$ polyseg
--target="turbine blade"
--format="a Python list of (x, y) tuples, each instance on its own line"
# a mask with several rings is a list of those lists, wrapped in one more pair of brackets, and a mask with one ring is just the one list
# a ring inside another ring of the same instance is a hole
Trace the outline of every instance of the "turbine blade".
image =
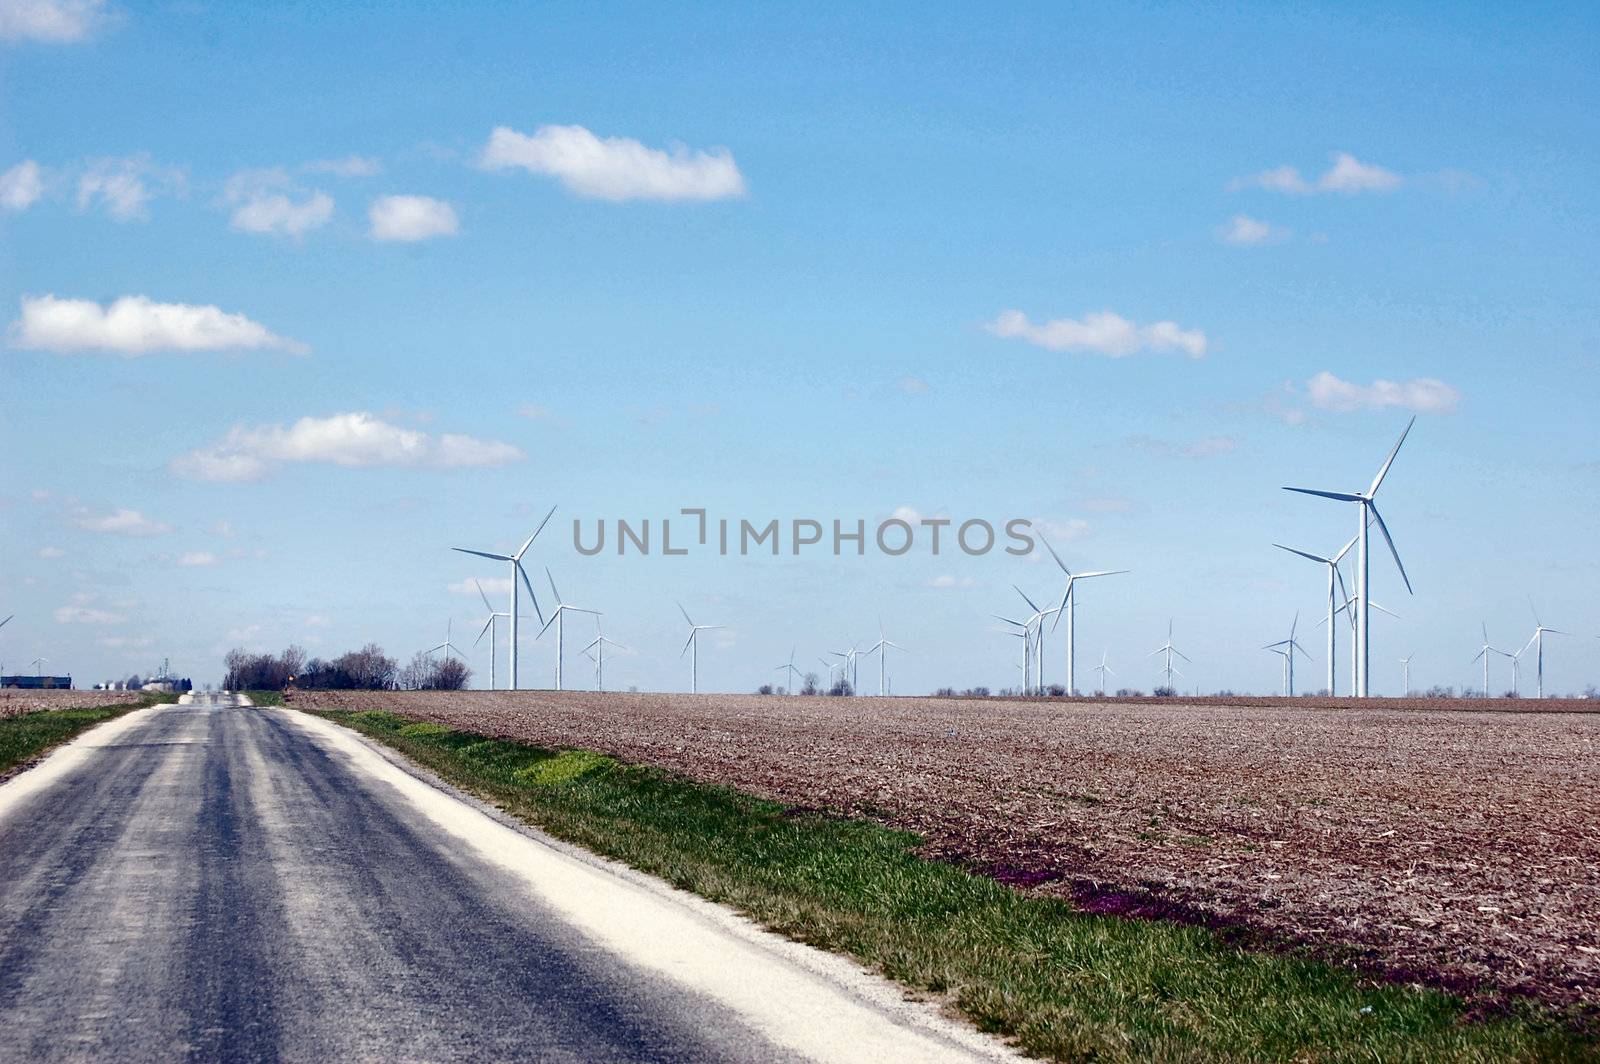
[(1322, 558), (1307, 552), (1275, 543), (1274, 546), (1291, 553), (1313, 561), (1327, 563), (1331, 559)]
[(1330, 561), (1331, 563), (1336, 564), (1341, 561), (1346, 554), (1355, 546), (1359, 539), (1359, 535), (1350, 539)]
[(694, 642), (698, 629), (694, 629), (692, 628), (689, 636), (680, 653), (680, 659), (689, 649), (690, 645)]
[(531, 536), (526, 540), (515, 556), (516, 560), (520, 561), (521, 558), (536, 539), (555, 512), (556, 507), (552, 506), (550, 510)]
[(514, 559), (511, 556), (462, 548), (457, 548), (453, 547), (452, 550), (499, 561), (509, 561)]
[(1110, 570), (1108, 571), (1092, 571), (1075, 574), (1073, 580), (1124, 574), (1130, 572), (1130, 570)]
[(1051, 556), (1062, 572), (1070, 577), (1072, 575), (1047, 540), (1041, 533), (1040, 540), (1045, 546)]
[(1375, 495), (1388, 472), (1416, 419), (1414, 414), (1394, 447), (1378, 472), (1366, 494), (1369, 499)]
[(1362, 496), (1355, 494), (1343, 492), (1335, 492), (1304, 488), (1292, 487), (1284, 487), (1284, 490), (1327, 498), (1339, 501), (1356, 502), (1361, 501)]
[(1382, 518), (1375, 505), (1369, 503), (1368, 508), (1372, 514), (1383, 537), (1391, 552), (1409, 593), (1414, 593), (1397, 550)]
[(476, 646), (480, 643), (483, 636), (489, 631), (494, 619), (494, 615), (491, 615), (484, 625), (473, 645)]
[(545, 619), (538, 602), (536, 594), (525, 569), (519, 561), (513, 561), (514, 566), (524, 585), (535, 609), (536, 615), (542, 623)]
[(554, 624), (560, 615), (564, 607), (558, 606), (552, 614), (549, 619), (545, 621), (543, 625), (539, 630), (535, 638), (541, 638), (545, 632)]
[(494, 608), (488, 599), (478, 580), (474, 579), (474, 584), (478, 591), (486, 609), (493, 612)]
[(1040, 612), (1038, 607), (1016, 584), (1011, 585), (1036, 614)]
[(1190, 659), (1180, 651), (1173, 647), (1173, 652), (1187, 662), (1192, 663), (1192, 659)]
[(683, 615), (687, 623), (694, 627), (694, 623), (680, 602), (677, 603), (677, 604), (681, 614)]
[(553, 577), (548, 566), (546, 566), (545, 570), (552, 594), (558, 606), (562, 603), (562, 599), (553, 581)]

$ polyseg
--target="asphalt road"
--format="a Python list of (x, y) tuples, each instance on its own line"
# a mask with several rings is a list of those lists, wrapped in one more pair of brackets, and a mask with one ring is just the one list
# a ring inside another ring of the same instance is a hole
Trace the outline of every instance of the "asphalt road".
[[(829, 978), (789, 963), (783, 950), (725, 932), (705, 916), (651, 908), (682, 904), (555, 850), (394, 767), (360, 741), (287, 711), (195, 703), (144, 711), (96, 731), (0, 789), (0, 1060), (345, 1060), (754, 1061), (861, 1057), (864, 1029), (881, 1059), (970, 1059), (971, 1047), (912, 1024)], [(732, 974), (735, 987), (772, 977), (773, 993), (742, 999), (718, 979)], [(647, 942), (652, 930), (680, 925), (682, 941)], [(566, 896), (542, 890), (541, 876), (568, 883)], [(599, 913), (582, 912), (585, 895), (610, 899)], [(848, 1037), (830, 1042), (825, 1031), (838, 1018)], [(762, 969), (748, 976), (719, 969), (725, 963)], [(645, 941), (641, 961), (625, 955), (632, 940)]]

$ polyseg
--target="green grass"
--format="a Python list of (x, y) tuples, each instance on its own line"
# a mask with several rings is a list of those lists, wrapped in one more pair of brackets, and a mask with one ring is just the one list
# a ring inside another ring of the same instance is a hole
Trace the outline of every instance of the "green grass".
[(49, 709), (0, 719), (0, 776), (64, 743), (87, 729), (136, 709), (172, 700), (175, 696), (164, 694), (130, 695), (133, 700), (125, 704), (87, 708)]
[(589, 751), (556, 752), (451, 730), (383, 712), (323, 714), (373, 737), (551, 834), (631, 865), (707, 898), (733, 907), (788, 937), (855, 957), (892, 979), (952, 1004), (981, 1029), (1013, 1038), (1034, 1055), (1069, 1061), (1313, 1060), (1318, 1061), (1551, 1061), (1600, 1059), (1596, 1040), (1561, 1019), (1528, 1008), (1480, 1020), (1469, 1018), (1467, 1004), (1444, 993), (1372, 981), (1331, 963), (1277, 953), (1248, 951), (1198, 927), (1085, 915), (1063, 901), (1028, 897), (990, 880), (915, 855), (916, 837), (863, 822), (805, 814), (726, 788), (705, 785), (653, 768), (626, 766)]
[(281, 706), (285, 705), (282, 692), (276, 691), (247, 691), (242, 693), (250, 699), (252, 706)]

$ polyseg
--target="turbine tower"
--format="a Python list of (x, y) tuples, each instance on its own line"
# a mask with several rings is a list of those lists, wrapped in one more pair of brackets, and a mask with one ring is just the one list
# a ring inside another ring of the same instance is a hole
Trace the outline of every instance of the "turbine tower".
[(1416, 652), (1414, 652), (1399, 660), (1403, 667), (1403, 697), (1409, 698), (1411, 691), (1409, 676), (1409, 667), (1411, 662), (1415, 656)]
[(599, 611), (578, 607), (563, 602), (547, 566), (546, 573), (552, 595), (556, 603), (553, 614), (544, 624), (536, 638), (541, 638), (546, 630), (554, 623), (556, 632), (555, 690), (559, 691), (563, 690), (564, 625), (562, 616), (567, 612), (585, 613), (599, 617)]
[(1031, 671), (1033, 644), (1029, 631), (1028, 625), (1023, 622), (997, 615), (990, 615), (997, 619), (1020, 630), (1006, 633), (1022, 640), (1023, 658), (1020, 666), (1023, 676), (1022, 689), (1025, 696), (1032, 691), (1030, 686), (1032, 677)]
[(49, 659), (45, 659), (41, 657), (36, 657), (30, 664), (34, 665), (36, 669), (36, 678), (42, 676), (42, 665), (49, 663)]
[(1190, 659), (1175, 647), (1172, 642), (1173, 622), (1169, 617), (1169, 629), (1168, 638), (1164, 646), (1152, 652), (1146, 657), (1153, 657), (1161, 654), (1165, 654), (1164, 669), (1166, 677), (1165, 687), (1170, 691), (1176, 693), (1172, 683), (1172, 676), (1175, 672), (1181, 677), (1182, 673), (1174, 668), (1171, 657), (1175, 654), (1187, 662), (1193, 663)]
[(479, 582), (474, 579), (474, 584), (478, 591), (488, 613), (485, 623), (474, 643), (475, 647), (480, 643), (485, 633), (489, 634), (491, 642), (490, 650), (489, 689), (496, 690), (496, 674), (495, 669), (497, 654), (497, 622), (499, 618), (508, 616), (508, 614), (494, 610)]
[(1331, 558), (1326, 558), (1280, 544), (1273, 545), (1292, 554), (1326, 565), (1328, 604), (1327, 627), (1328, 652), (1327, 665), (1327, 688), (1330, 696), (1336, 695), (1336, 631), (1333, 622), (1336, 611), (1335, 585), (1337, 581), (1341, 599), (1348, 600), (1339, 564), (1347, 553), (1356, 545), (1357, 539), (1353, 538)]
[(1287, 697), (1294, 697), (1294, 661), (1293, 654), (1297, 651), (1310, 660), (1310, 656), (1298, 643), (1295, 637), (1298, 623), (1298, 612), (1292, 624), (1289, 637), (1285, 640), (1266, 645), (1263, 649), (1273, 650), (1285, 655), (1285, 693)]
[(698, 693), (697, 678), (697, 664), (698, 636), (701, 631), (719, 629), (725, 627), (721, 625), (696, 625), (689, 616), (680, 601), (678, 605), (681, 613), (686, 621), (690, 626), (690, 633), (682, 651), (680, 651), (680, 659), (684, 653), (689, 653), (691, 662), (691, 694)]
[(880, 698), (888, 694), (886, 667), (887, 651), (891, 648), (905, 652), (905, 648), (893, 642), (886, 639), (881, 617), (880, 618), (880, 640), (870, 648), (863, 653), (868, 656), (874, 653), (878, 653), (880, 657)]
[(1536, 628), (1528, 643), (1518, 653), (1524, 652), (1530, 647), (1534, 648), (1536, 655), (1537, 696), (1542, 700), (1544, 696), (1543, 683), (1543, 652), (1542, 641), (1545, 634), (1567, 635), (1571, 633), (1543, 626), (1540, 620), (1530, 598), (1530, 609), (1533, 609), (1536, 623)]
[(1043, 695), (1045, 690), (1044, 679), (1044, 640), (1043, 619), (1058, 612), (1058, 608), (1042, 609), (1033, 602), (1017, 585), (1013, 584), (1013, 587), (1033, 612), (1026, 623), (1024, 633), (1032, 629), (1034, 644), (1033, 658), (1034, 664), (1034, 683), (1035, 693)]
[(1409, 593), (1413, 593), (1397, 550), (1375, 503), (1375, 496), (1415, 421), (1414, 415), (1394, 447), (1365, 492), (1339, 492), (1305, 488), (1286, 487), (1285, 490), (1357, 504), (1358, 512), (1356, 596), (1358, 607), (1356, 614), (1356, 670), (1355, 697), (1369, 697), (1369, 656), (1370, 644), (1368, 527), (1375, 522), (1389, 548)]
[(1067, 620), (1066, 643), (1066, 691), (1069, 697), (1076, 693), (1075, 680), (1075, 617), (1076, 597), (1074, 593), (1077, 580), (1127, 573), (1128, 570), (1094, 571), (1073, 574), (1064, 564), (1059, 556), (1041, 534), (1040, 539), (1067, 580), (1051, 629), (1053, 634), (1064, 614)]
[(510, 555), (454, 547), (453, 550), (499, 561), (509, 562), (512, 568), (510, 616), (510, 643), (509, 656), (510, 676), (509, 689), (516, 691), (519, 687), (518, 580), (527, 590), (541, 624), (544, 620), (532, 585), (522, 564), (522, 558), (553, 515), (557, 507), (553, 506), (544, 519), (517, 551)]

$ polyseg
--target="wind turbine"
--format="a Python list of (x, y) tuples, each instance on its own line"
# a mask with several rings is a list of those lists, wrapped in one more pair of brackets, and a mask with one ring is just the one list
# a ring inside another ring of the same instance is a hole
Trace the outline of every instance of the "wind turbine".
[(458, 656), (462, 656), (460, 650), (453, 645), (451, 638), (451, 634), (453, 623), (453, 619), (447, 619), (447, 636), (445, 641), (429, 650), (428, 654), (434, 654), (443, 649), (447, 662), (449, 657), (452, 651)]
[(1286, 660), (1285, 679), (1286, 697), (1294, 697), (1294, 665), (1293, 652), (1298, 651), (1310, 661), (1310, 656), (1298, 643), (1295, 637), (1298, 623), (1298, 613), (1296, 613), (1289, 637), (1285, 640), (1266, 645), (1263, 649), (1273, 650), (1283, 654)]
[(1033, 612), (1026, 623), (1024, 631), (1032, 628), (1035, 645), (1034, 655), (1034, 683), (1036, 692), (1042, 695), (1045, 691), (1044, 678), (1044, 641), (1043, 618), (1058, 612), (1059, 608), (1042, 609), (1031, 600), (1017, 585), (1013, 584), (1013, 587)]
[[(1107, 663), (1107, 651), (1103, 651), (1102, 662), (1093, 670), (1100, 674), (1100, 688), (1099, 693), (1102, 699), (1105, 695), (1105, 678), (1107, 674), (1116, 675), (1113, 669), (1111, 669)], [(1170, 657), (1169, 659), (1169, 669), (1170, 667)]]
[(1345, 590), (1339, 564), (1347, 553), (1356, 545), (1357, 539), (1353, 538), (1330, 559), (1279, 544), (1273, 544), (1285, 551), (1327, 566), (1327, 591), (1328, 597), (1327, 634), (1328, 642), (1327, 683), (1329, 695), (1336, 695), (1336, 632), (1333, 621), (1336, 610), (1335, 586), (1337, 582), (1341, 597), (1347, 601), (1349, 597)]
[(29, 663), (34, 665), (36, 669), (36, 678), (42, 676), (42, 665), (49, 663), (49, 659), (45, 659), (41, 657), (38, 657)]
[(1074, 591), (1077, 580), (1127, 573), (1129, 570), (1096, 571), (1073, 573), (1068, 569), (1041, 533), (1040, 539), (1067, 580), (1051, 630), (1053, 634), (1064, 614), (1067, 620), (1066, 643), (1066, 692), (1070, 696), (1076, 693), (1075, 680), (1075, 614), (1076, 598)]
[(1409, 678), (1409, 666), (1416, 653), (1414, 650), (1412, 653), (1399, 660), (1403, 667), (1403, 697), (1409, 698), (1411, 689)]
[(788, 681), (787, 694), (794, 695), (794, 678), (800, 675), (800, 671), (794, 664), (795, 649), (793, 647), (788, 662), (777, 666), (773, 671), (782, 672), (787, 672), (786, 680)]
[(1165, 653), (1164, 671), (1166, 675), (1165, 687), (1170, 691), (1176, 691), (1172, 684), (1172, 676), (1175, 672), (1181, 677), (1182, 673), (1174, 668), (1172, 664), (1172, 656), (1176, 654), (1187, 662), (1193, 663), (1190, 659), (1175, 647), (1172, 642), (1173, 621), (1169, 618), (1169, 629), (1168, 638), (1165, 645), (1146, 656), (1152, 657)]
[(1489, 659), (1491, 654), (1498, 653), (1509, 656), (1506, 652), (1492, 646), (1487, 638), (1486, 621), (1482, 626), (1483, 639), (1484, 641), (1477, 655), (1472, 660), (1472, 664), (1482, 660), (1482, 694), (1486, 699), (1489, 694)]
[(522, 564), (522, 558), (553, 515), (557, 507), (553, 506), (544, 519), (517, 551), (510, 555), (454, 547), (453, 550), (499, 561), (510, 562), (513, 572), (511, 584), (510, 625), (510, 648), (509, 653), (510, 677), (509, 690), (519, 689), (518, 580), (526, 587), (540, 622), (544, 621), (533, 587)]
[(824, 665), (828, 673), (828, 687), (830, 691), (835, 687), (834, 675), (835, 671), (839, 671), (841, 683), (843, 678), (843, 674), (846, 667), (846, 663), (842, 661), (836, 662), (831, 662), (825, 658), (817, 659)]
[(1530, 608), (1534, 612), (1536, 627), (1532, 637), (1519, 653), (1525, 652), (1530, 646), (1536, 650), (1537, 698), (1543, 699), (1543, 655), (1542, 638), (1544, 634), (1570, 635), (1570, 633), (1543, 626), (1539, 619), (1530, 597)]
[(486, 608), (489, 612), (483, 628), (474, 642), (475, 647), (480, 643), (485, 633), (489, 634), (491, 640), (489, 676), (489, 690), (496, 690), (495, 664), (497, 656), (497, 619), (508, 616), (508, 614), (494, 610), (479, 582), (474, 580), (475, 585)]
[(1353, 493), (1286, 487), (1285, 490), (1358, 504), (1356, 597), (1359, 607), (1356, 616), (1356, 680), (1354, 693), (1356, 697), (1369, 697), (1369, 567), (1368, 526), (1375, 522), (1390, 550), (1409, 593), (1413, 593), (1397, 550), (1375, 503), (1375, 497), (1397, 454), (1415, 421), (1414, 415), (1367, 490)]
[(845, 671), (849, 677), (852, 695), (859, 694), (858, 669), (860, 653), (858, 641), (852, 641), (847, 651), (829, 652), (834, 656), (844, 659)]
[(1022, 690), (1025, 695), (1031, 692), (1030, 686), (1032, 677), (1031, 671), (1033, 644), (1029, 631), (1028, 625), (1016, 620), (998, 615), (990, 615), (997, 619), (1020, 630), (1005, 634), (1022, 639), (1023, 659), (1020, 666), (1023, 676)]
[(684, 653), (689, 653), (691, 661), (691, 694), (697, 693), (697, 659), (698, 635), (700, 631), (719, 629), (725, 627), (721, 625), (696, 625), (689, 616), (680, 601), (679, 608), (686, 621), (690, 626), (690, 633), (682, 651), (680, 651), (680, 659)]
[(878, 653), (880, 657), (880, 697), (886, 696), (888, 692), (886, 669), (887, 650), (891, 648), (905, 652), (905, 648), (893, 642), (886, 639), (881, 618), (880, 616), (880, 640), (873, 646), (864, 652), (868, 656), (874, 653)]
[(601, 627), (600, 615), (596, 613), (597, 637), (584, 648), (584, 653), (589, 654), (592, 650), (596, 664), (596, 682), (598, 691), (604, 692), (603, 670), (605, 647), (609, 645), (623, 651), (628, 649), (624, 646), (619, 644), (605, 636)]
[(552, 615), (544, 624), (536, 638), (540, 638), (553, 623), (556, 628), (556, 645), (555, 690), (563, 691), (562, 670), (564, 652), (563, 615), (567, 612), (587, 613), (599, 617), (599, 611), (574, 606), (563, 603), (555, 584), (547, 566), (546, 574), (556, 606)]

